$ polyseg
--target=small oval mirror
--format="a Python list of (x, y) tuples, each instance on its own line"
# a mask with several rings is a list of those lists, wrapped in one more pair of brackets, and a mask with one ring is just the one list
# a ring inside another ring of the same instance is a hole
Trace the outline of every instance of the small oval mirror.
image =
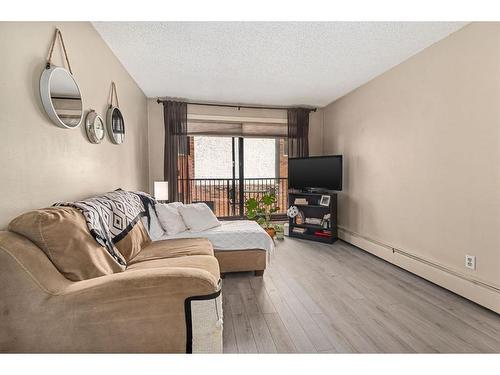
[(58, 126), (65, 128), (75, 128), (79, 126), (83, 118), (83, 103), (80, 90), (76, 81), (69, 71), (61, 67), (50, 65), (50, 68), (45, 68), (40, 79), (40, 93), (42, 102), (45, 110), (51, 120)]
[(105, 134), (104, 123), (102, 119), (94, 110), (90, 110), (86, 117), (86, 129), (88, 138), (91, 143), (97, 144), (101, 142), (104, 138)]
[(107, 122), (108, 132), (113, 143), (118, 144), (123, 143), (125, 135), (125, 128), (123, 116), (119, 108), (112, 105), (108, 110), (107, 115)]

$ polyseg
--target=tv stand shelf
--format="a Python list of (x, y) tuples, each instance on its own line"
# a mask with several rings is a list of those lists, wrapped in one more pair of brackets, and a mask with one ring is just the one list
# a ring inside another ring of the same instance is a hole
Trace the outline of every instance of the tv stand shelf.
[(295, 206), (300, 207), (312, 207), (319, 208), (327, 210), (330, 208), (325, 206), (320, 205), (316, 205), (306, 204), (308, 205), (300, 204), (294, 204)]
[[(289, 236), (292, 237), (321, 242), (326, 243), (334, 243), (337, 239), (337, 194), (333, 193), (311, 193), (307, 192), (289, 191), (289, 206), (296, 206), (301, 212), (304, 218), (304, 222), (297, 224), (297, 217), (293, 218), (289, 218)], [(326, 214), (330, 214), (329, 226), (325, 228), (324, 226), (305, 222), (305, 218), (315, 218), (322, 219)], [(321, 196), (330, 196), (330, 201), (328, 206), (320, 205)], [(308, 204), (294, 204), (296, 198), (302, 198), (307, 200)], [(293, 232), (296, 227), (306, 231), (303, 233)], [(316, 232), (327, 233), (331, 233), (327, 236), (319, 236)]]
[(319, 225), (304, 223), (306, 224), (293, 224), (294, 227), (302, 228), (306, 228), (319, 230), (324, 229), (326, 229)]

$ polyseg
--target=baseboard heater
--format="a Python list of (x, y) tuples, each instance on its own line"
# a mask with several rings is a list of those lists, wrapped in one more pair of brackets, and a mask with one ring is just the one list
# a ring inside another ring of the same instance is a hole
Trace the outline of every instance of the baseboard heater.
[(447, 273), (454, 276), (482, 287), (486, 288), (495, 292), (500, 293), (500, 287), (471, 277), (449, 268), (440, 264), (421, 257), (410, 252), (389, 245), (379, 241), (350, 230), (342, 226), (338, 226), (339, 232), (344, 232), (352, 236), (357, 237), (378, 246), (383, 247), (395, 253), (419, 262), (426, 265)]

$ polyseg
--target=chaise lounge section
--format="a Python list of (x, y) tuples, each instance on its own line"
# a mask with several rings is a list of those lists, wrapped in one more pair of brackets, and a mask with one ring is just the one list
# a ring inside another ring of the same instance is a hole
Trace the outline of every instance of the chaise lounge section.
[[(254, 221), (244, 220), (224, 220), (219, 222), (216, 218), (217, 225), (200, 231), (188, 229), (174, 234), (168, 234), (168, 223), (161, 225), (162, 220), (157, 215), (162, 215), (151, 209), (150, 215), (153, 219), (151, 237), (154, 241), (158, 239), (163, 240), (181, 239), (204, 238), (208, 239), (212, 245), (222, 274), (234, 272), (254, 272), (256, 276), (262, 276), (266, 268), (267, 262), (274, 249), (274, 244), (273, 240), (260, 225)], [(163, 205), (175, 208), (184, 204), (178, 202), (174, 202), (169, 204), (160, 204), (155, 207)], [(209, 212), (209, 206), (204, 209)], [(210, 215), (216, 216), (210, 210)], [(198, 206), (205, 203), (197, 203)]]

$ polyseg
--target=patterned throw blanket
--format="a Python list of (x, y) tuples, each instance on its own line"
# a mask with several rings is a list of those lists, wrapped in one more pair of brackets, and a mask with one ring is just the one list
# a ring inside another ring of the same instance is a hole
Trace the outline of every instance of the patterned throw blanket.
[(127, 192), (120, 189), (100, 196), (89, 198), (81, 201), (73, 202), (56, 203), (54, 206), (67, 206), (79, 209), (83, 213), (90, 232), (93, 237), (100, 245), (104, 246), (112, 257), (121, 265), (126, 265), (124, 259), (116, 248), (114, 244), (121, 240), (130, 232), (141, 217), (146, 216), (150, 224), (149, 210), (149, 206), (154, 207), (155, 199), (145, 193), (139, 192)]

